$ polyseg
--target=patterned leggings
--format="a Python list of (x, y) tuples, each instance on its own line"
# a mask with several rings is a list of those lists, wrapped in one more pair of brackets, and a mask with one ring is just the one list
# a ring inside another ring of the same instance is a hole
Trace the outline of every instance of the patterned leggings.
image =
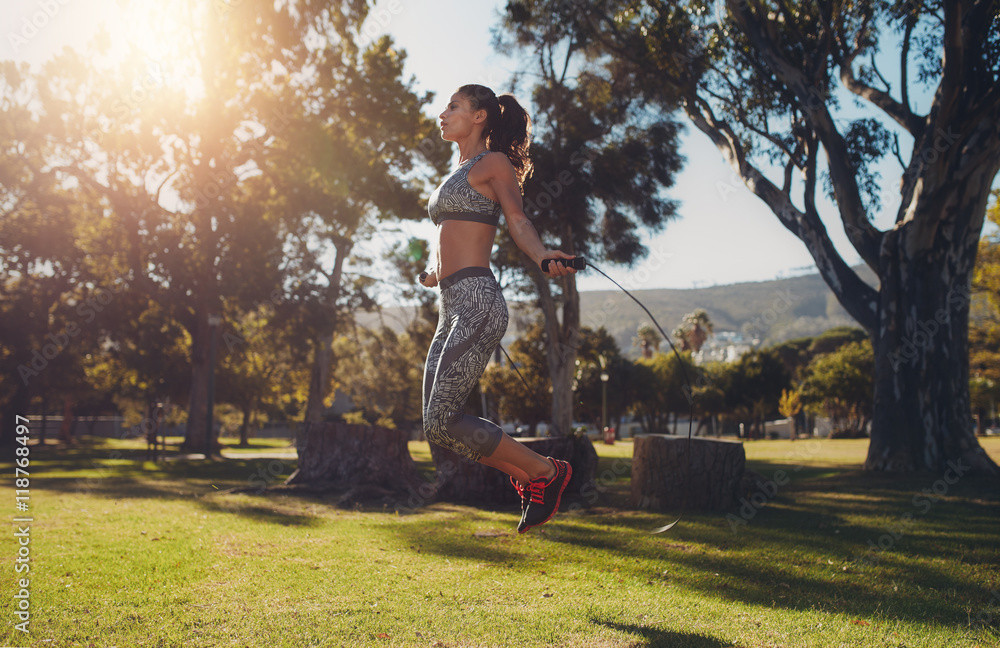
[(440, 307), (439, 322), (427, 356), (423, 380), (423, 427), (428, 441), (450, 449), (475, 461), (493, 454), (504, 433), (495, 423), (464, 414), (465, 403), (482, 374), (493, 352), (505, 333), (508, 322), (508, 310), (500, 288), (489, 269), (469, 266), (440, 281)]

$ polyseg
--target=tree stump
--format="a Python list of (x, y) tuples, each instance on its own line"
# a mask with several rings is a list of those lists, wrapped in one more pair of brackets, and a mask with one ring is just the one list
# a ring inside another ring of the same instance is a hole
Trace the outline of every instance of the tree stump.
[(637, 508), (659, 510), (718, 511), (727, 510), (736, 503), (745, 468), (745, 453), (742, 443), (716, 439), (692, 438), (689, 443), (688, 438), (662, 435), (647, 435), (634, 438), (631, 487), (631, 505)]
[(298, 467), (284, 483), (319, 491), (348, 489), (348, 494), (341, 498), (342, 503), (382, 496), (407, 495), (428, 484), (421, 476), (408, 450), (409, 435), (406, 431), (373, 426), (331, 422), (306, 424), (296, 435)]
[[(484, 504), (497, 506), (520, 505), (520, 499), (506, 474), (496, 469), (471, 460), (443, 447), (431, 444), (431, 451), (437, 472), (436, 499), (441, 501)], [(586, 436), (535, 438), (517, 439), (540, 455), (568, 461), (573, 469), (573, 475), (564, 493), (564, 497), (576, 495), (589, 483), (592, 491), (597, 467), (597, 454), (590, 439)]]

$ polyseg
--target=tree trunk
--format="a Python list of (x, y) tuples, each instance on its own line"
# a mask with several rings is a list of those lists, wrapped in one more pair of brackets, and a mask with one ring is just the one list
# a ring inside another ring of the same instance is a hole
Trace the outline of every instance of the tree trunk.
[[(563, 293), (560, 302), (561, 310), (557, 308), (549, 283), (549, 278), (536, 268), (532, 268), (529, 273), (535, 281), (544, 318), (545, 329), (548, 342), (547, 357), (552, 389), (551, 425), (557, 435), (562, 436), (572, 434), (573, 412), (573, 398), (572, 385), (576, 364), (576, 357), (580, 320), (580, 304), (575, 279), (572, 275), (563, 279)], [(559, 310), (561, 311), (563, 321), (559, 322)]]
[(75, 427), (75, 418), (73, 406), (73, 399), (69, 396), (64, 397), (63, 417), (59, 432), (59, 438), (61, 442), (67, 445), (72, 445), (75, 441), (73, 432)]
[(911, 252), (913, 240), (905, 227), (888, 235), (883, 259), (879, 330), (875, 342), (875, 395), (872, 434), (865, 469), (883, 471), (930, 471), (940, 473), (955, 465), (994, 476), (1000, 472), (976, 440), (972, 418), (969, 388), (968, 316), (971, 297), (971, 276), (978, 236), (966, 236), (966, 241), (954, 241), (939, 235), (923, 249)]
[[(437, 471), (435, 499), (453, 502), (468, 502), (502, 506), (507, 505), (519, 505), (520, 501), (506, 474), (496, 469), (471, 460), (443, 447), (432, 444), (431, 451)], [(585, 436), (558, 436), (547, 438), (518, 440), (539, 454), (567, 461), (572, 465), (573, 475), (564, 493), (567, 496), (595, 493), (594, 478), (597, 468), (597, 454), (590, 439)]]
[(315, 350), (312, 363), (310, 381), (306, 411), (304, 420), (308, 423), (318, 423), (322, 421), (325, 408), (325, 400), (329, 390), (329, 381), (332, 358), (332, 351), (333, 329), (320, 332), (315, 341)]
[(206, 424), (209, 372), (211, 368), (209, 364), (210, 328), (207, 317), (204, 313), (199, 312), (196, 316), (195, 330), (192, 334), (191, 361), (191, 383), (188, 407), (188, 416), (185, 439), (181, 448), (183, 452), (198, 453), (206, 452)]
[(246, 447), (249, 445), (248, 440), (249, 427), (251, 422), (252, 413), (254, 408), (254, 399), (251, 398), (244, 406), (242, 420), (240, 428), (240, 439), (239, 443), (240, 447)]
[(634, 441), (631, 482), (631, 505), (637, 508), (659, 510), (726, 510), (736, 503), (745, 468), (745, 453), (742, 443), (702, 438), (680, 438), (664, 435), (637, 436)]
[(326, 398), (329, 392), (333, 337), (338, 323), (336, 305), (341, 293), (342, 272), (343, 264), (353, 245), (349, 240), (342, 238), (335, 242), (336, 256), (332, 272), (327, 276), (329, 281), (324, 297), (328, 316), (314, 341), (314, 351), (305, 417), (306, 423), (317, 423), (322, 421)]
[(391, 496), (402, 501), (405, 495), (416, 492), (427, 486), (408, 450), (409, 434), (402, 430), (332, 422), (328, 423), (307, 423), (296, 436), (298, 467), (285, 483), (320, 491), (348, 489), (348, 493), (340, 500), (344, 503)]

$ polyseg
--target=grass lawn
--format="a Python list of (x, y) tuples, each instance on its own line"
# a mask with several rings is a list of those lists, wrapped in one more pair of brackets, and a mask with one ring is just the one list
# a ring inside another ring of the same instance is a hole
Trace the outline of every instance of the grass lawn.
[[(11, 531), (0, 544), (2, 646), (231, 647), (389, 646), (606, 647), (664, 646), (686, 648), (840, 647), (935, 648), (1000, 646), (1000, 489), (965, 476), (948, 483), (936, 476), (890, 477), (859, 472), (867, 446), (866, 440), (755, 441), (745, 446), (750, 467), (775, 485), (731, 513), (686, 513), (677, 528), (656, 537), (647, 533), (670, 515), (627, 509), (632, 443), (598, 444), (600, 498), (584, 507), (569, 502), (554, 521), (522, 536), (515, 531), (519, 510), (489, 510), (439, 503), (414, 511), (336, 508), (331, 498), (225, 492), (230, 488), (280, 483), (295, 467), (294, 459), (225, 452), (226, 459), (146, 462), (141, 442), (86, 439), (75, 449), (31, 448), (30, 636), (14, 630), (16, 542)], [(412, 443), (410, 452), (428, 474), (432, 469), (426, 444)], [(286, 452), (288, 443), (256, 443), (245, 453)], [(996, 461), (1000, 461), (1000, 437), (981, 440)]]

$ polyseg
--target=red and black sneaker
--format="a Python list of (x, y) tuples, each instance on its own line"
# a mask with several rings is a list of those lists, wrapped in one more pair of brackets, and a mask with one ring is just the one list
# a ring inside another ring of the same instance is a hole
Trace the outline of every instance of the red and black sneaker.
[(572, 467), (568, 462), (548, 457), (556, 469), (556, 474), (552, 477), (547, 479), (543, 477), (530, 481), (523, 491), (527, 497), (527, 503), (518, 526), (518, 533), (524, 533), (533, 527), (543, 524), (552, 518), (559, 508), (561, 497), (572, 476)]

